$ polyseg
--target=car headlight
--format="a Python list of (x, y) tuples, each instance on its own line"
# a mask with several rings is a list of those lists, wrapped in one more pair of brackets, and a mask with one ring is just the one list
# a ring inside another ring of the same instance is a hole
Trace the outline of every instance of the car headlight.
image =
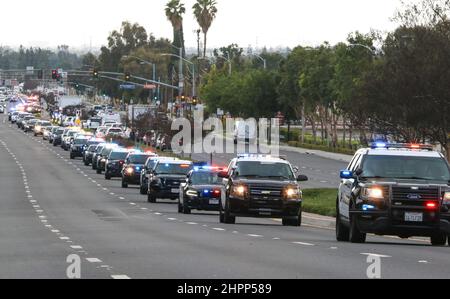
[(134, 173), (134, 168), (130, 167), (129, 166), (126, 170), (126, 173), (130, 175)]
[(295, 199), (295, 200), (303, 198), (302, 197), (302, 193), (298, 187), (292, 187), (294, 186), (285, 188), (284, 193), (284, 197), (289, 200)]
[(368, 198), (377, 199), (384, 199), (384, 193), (382, 189), (377, 187), (374, 187), (370, 188), (364, 188), (362, 192), (362, 195)]
[(245, 198), (248, 191), (248, 187), (245, 185), (237, 185), (232, 187), (231, 194), (234, 197), (243, 199), (244, 198)]
[(449, 205), (450, 205), (450, 192), (445, 192), (443, 198), (443, 200), (444, 204)]
[(104, 163), (106, 162), (106, 159), (102, 159), (101, 162)]
[(188, 190), (186, 193), (187, 196), (192, 197), (198, 197), (198, 192), (194, 190)]
[(40, 126), (36, 126), (35, 128), (37, 132), (40, 132), (42, 129), (42, 127)]

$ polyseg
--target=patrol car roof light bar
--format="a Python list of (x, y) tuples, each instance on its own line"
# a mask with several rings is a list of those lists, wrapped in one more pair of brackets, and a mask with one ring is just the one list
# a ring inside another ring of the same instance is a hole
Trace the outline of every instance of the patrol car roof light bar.
[(374, 149), (403, 149), (420, 150), (424, 150), (433, 151), (433, 146), (431, 145), (424, 144), (404, 143), (391, 143), (379, 142), (375, 142), (371, 144), (371, 148)]
[(261, 158), (261, 159), (265, 158), (269, 159), (274, 158), (282, 159), (283, 160), (287, 160), (287, 157), (282, 155), (276, 155), (258, 154), (239, 154), (236, 156), (240, 159), (245, 158)]

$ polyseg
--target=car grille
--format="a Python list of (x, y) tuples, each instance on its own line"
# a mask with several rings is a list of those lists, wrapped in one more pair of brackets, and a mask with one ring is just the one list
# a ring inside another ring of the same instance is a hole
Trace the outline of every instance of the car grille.
[(261, 186), (249, 186), (251, 198), (250, 203), (250, 208), (258, 209), (262, 208), (271, 209), (281, 209), (283, 204), (283, 197), (282, 199), (283, 192), (283, 188), (279, 187)]
[(181, 183), (180, 179), (166, 179), (162, 178), (161, 181), (163, 185), (163, 186), (171, 188), (179, 188), (179, 187)]
[(439, 203), (440, 197), (440, 191), (438, 187), (419, 187), (417, 190), (410, 187), (392, 187), (392, 208), (398, 208), (409, 209), (407, 208), (416, 209), (425, 209), (426, 202), (434, 202)]

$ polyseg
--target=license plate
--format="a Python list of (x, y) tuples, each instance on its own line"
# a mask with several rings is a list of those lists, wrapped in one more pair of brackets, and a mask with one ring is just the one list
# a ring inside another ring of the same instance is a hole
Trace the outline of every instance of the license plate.
[(212, 205), (218, 205), (219, 204), (219, 200), (217, 199), (213, 199), (215, 200), (209, 200), (209, 204)]
[(408, 222), (423, 222), (423, 213), (410, 213), (406, 212), (405, 215), (405, 221)]
[(171, 192), (175, 194), (177, 194), (181, 191), (178, 189), (172, 189)]

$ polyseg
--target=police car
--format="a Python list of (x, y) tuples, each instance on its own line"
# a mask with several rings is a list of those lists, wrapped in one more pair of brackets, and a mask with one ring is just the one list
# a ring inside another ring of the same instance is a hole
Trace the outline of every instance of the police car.
[(157, 164), (153, 170), (149, 178), (148, 193), (148, 202), (152, 203), (156, 203), (157, 199), (166, 199), (175, 200), (179, 198), (180, 194), (180, 185), (185, 182), (188, 174), (193, 168), (193, 163), (190, 161), (176, 160), (172, 161), (158, 160)]
[(336, 236), (338, 241), (350, 241), (354, 243), (364, 243), (368, 232), (380, 235), (394, 235), (405, 239), (414, 236), (430, 237), (432, 245), (445, 245), (450, 229), (450, 173), (449, 166), (443, 155), (434, 151), (431, 146), (415, 144), (390, 144), (380, 142), (372, 144), (371, 148), (358, 150), (348, 167), (341, 172), (341, 182), (337, 199), (337, 209)]
[(107, 158), (106, 162), (105, 171), (105, 178), (106, 180), (110, 180), (112, 178), (118, 177), (122, 178), (122, 170), (125, 163), (126, 158), (127, 158), (130, 152), (130, 150), (121, 148), (116, 148), (111, 151), (111, 152)]
[(223, 168), (207, 166), (195, 167), (188, 175), (185, 183), (181, 184), (179, 201), (178, 206), (178, 213), (190, 214), (191, 210), (212, 211), (219, 211), (219, 207), (223, 184), (222, 180), (219, 176), (219, 172), (223, 171)]
[(307, 177), (302, 175), (296, 176), (298, 169), (294, 169), (289, 162), (282, 158), (263, 155), (241, 155), (231, 161), (227, 173), (219, 173), (224, 180), (225, 190), (221, 197), (220, 208), (220, 223), (234, 224), (237, 217), (281, 218), (284, 226), (301, 226), (302, 220), (302, 193), (300, 189), (299, 182), (308, 181)]
[(128, 188), (129, 185), (140, 185), (141, 172), (144, 166), (148, 159), (152, 157), (156, 157), (157, 155), (151, 152), (145, 153), (138, 151), (136, 151), (129, 154), (126, 159), (123, 167), (122, 174), (122, 188)]

